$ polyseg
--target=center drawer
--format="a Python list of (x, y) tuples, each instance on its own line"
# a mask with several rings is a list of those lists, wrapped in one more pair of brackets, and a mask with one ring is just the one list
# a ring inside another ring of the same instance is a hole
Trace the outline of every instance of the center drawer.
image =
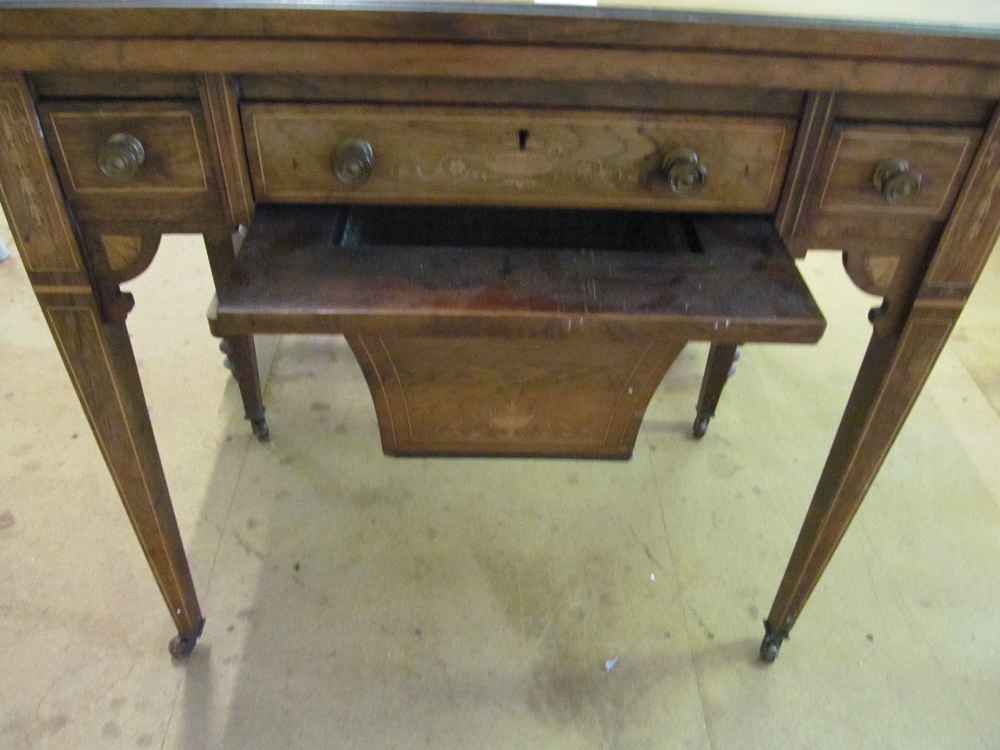
[(371, 390), (385, 453), (400, 455), (564, 456), (623, 459), (631, 454), (645, 409), (667, 370), (687, 341), (740, 342), (816, 342), (824, 330), (824, 319), (768, 217), (553, 209), (392, 206), (271, 206), (260, 206), (229, 277), (219, 287), (209, 326), (218, 337), (255, 333), (342, 333), (347, 337)]
[(488, 204), (712, 211), (770, 212), (776, 207), (793, 138), (795, 121), (787, 118), (635, 114), (459, 108), (371, 107), (253, 103), (242, 107), (255, 197), (259, 202)]

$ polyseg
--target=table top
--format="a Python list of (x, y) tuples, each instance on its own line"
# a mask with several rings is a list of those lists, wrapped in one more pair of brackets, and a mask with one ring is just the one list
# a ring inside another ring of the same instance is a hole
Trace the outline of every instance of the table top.
[[(197, 72), (375, 75), (450, 75), (460, 78), (488, 74), (513, 79), (671, 80), (676, 83), (719, 84), (781, 88), (994, 97), (1000, 95), (1000, 2), (989, 0), (815, 0), (803, 11), (794, 0), (520, 0), (514, 2), (427, 0), (35, 0), (0, 0), (0, 70), (46, 71)], [(735, 59), (719, 63), (727, 55), (755, 55), (753, 64)], [(530, 45), (536, 57), (514, 52)]]
[(899, 26), (924, 30), (994, 35), (1000, 33), (1000, 3), (990, 0), (816, 0), (805, 4), (800, 0), (501, 0), (199, 0), (19, 0), (0, 0), (0, 9), (80, 8), (84, 9), (125, 8), (159, 8), (263, 10), (268, 9), (331, 9), (354, 10), (484, 12), (508, 15), (618, 16), (657, 19), (744, 21), (780, 24), (835, 25), (876, 27)]

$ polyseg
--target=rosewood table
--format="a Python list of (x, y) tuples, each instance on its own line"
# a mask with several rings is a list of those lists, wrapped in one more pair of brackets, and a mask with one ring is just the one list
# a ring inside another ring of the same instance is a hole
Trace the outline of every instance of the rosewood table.
[(746, 14), (699, 12), (675, 2), (589, 7), (460, 3), (220, 2), (0, 2), (0, 196), (35, 293), (176, 627), (173, 655), (191, 652), (204, 623), (168, 493), (126, 327), (132, 300), (119, 286), (149, 266), (163, 232), (203, 233), (217, 291), (209, 325), (225, 342), (255, 434), (268, 438), (252, 337), (259, 331), (345, 332), (372, 389), (386, 453), (628, 457), (649, 398), (685, 341), (712, 341), (696, 431), (711, 417), (737, 344), (755, 341), (816, 341), (824, 323), (790, 260), (815, 247), (840, 249), (849, 278), (884, 301), (871, 315), (872, 338), (766, 625), (760, 658), (773, 660), (856, 512), (947, 339), (1000, 232), (1000, 10), (988, 3), (955, 3), (908, 18), (884, 2), (838, 13), (821, 4), (810, 19), (766, 15), (752, 2)]

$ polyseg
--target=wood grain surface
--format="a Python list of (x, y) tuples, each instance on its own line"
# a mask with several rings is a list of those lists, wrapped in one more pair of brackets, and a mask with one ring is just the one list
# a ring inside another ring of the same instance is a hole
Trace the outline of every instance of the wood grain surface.
[[(197, 221), (217, 216), (220, 212), (212, 150), (208, 143), (200, 106), (190, 102), (94, 102), (81, 100), (51, 102), (40, 107), (43, 128), (64, 189), (77, 217), (82, 220), (108, 220), (111, 216), (117, 221), (160, 220), (197, 225)], [(146, 157), (135, 176), (121, 181), (110, 179), (99, 168), (98, 155), (102, 146), (110, 136), (120, 133), (131, 135), (142, 143)]]
[[(473, 203), (532, 205), (751, 211), (774, 210), (791, 144), (794, 122), (786, 119), (683, 116), (637, 118), (577, 111), (368, 108), (251, 104), (243, 108), (257, 200), (286, 202)], [(336, 180), (330, 162), (339, 141), (360, 137), (372, 145), (374, 161), (370, 181), (358, 187), (348, 187)], [(663, 158), (676, 149), (692, 149), (708, 170), (704, 189), (691, 196), (673, 194), (662, 170)]]

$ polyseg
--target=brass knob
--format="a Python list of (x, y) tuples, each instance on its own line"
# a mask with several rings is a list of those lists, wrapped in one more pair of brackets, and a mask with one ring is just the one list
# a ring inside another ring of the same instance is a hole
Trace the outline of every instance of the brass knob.
[(98, 154), (98, 165), (102, 173), (111, 180), (118, 181), (124, 181), (135, 177), (144, 161), (145, 153), (142, 143), (134, 136), (124, 133), (115, 133), (108, 138), (101, 147)]
[(351, 187), (357, 187), (366, 183), (370, 178), (373, 165), (373, 152), (371, 144), (363, 139), (349, 138), (341, 141), (336, 148), (332, 161), (333, 170), (337, 179), (344, 184)]
[(688, 149), (676, 149), (665, 156), (662, 163), (662, 170), (666, 177), (673, 193), (682, 196), (694, 195), (702, 189), (706, 182), (707, 172), (705, 165), (700, 162), (696, 153)]
[(922, 175), (918, 172), (911, 171), (908, 162), (903, 160), (890, 160), (877, 165), (873, 178), (873, 182), (875, 186), (883, 195), (885, 201), (890, 204), (902, 204), (910, 201), (918, 195), (921, 189), (922, 181)]

